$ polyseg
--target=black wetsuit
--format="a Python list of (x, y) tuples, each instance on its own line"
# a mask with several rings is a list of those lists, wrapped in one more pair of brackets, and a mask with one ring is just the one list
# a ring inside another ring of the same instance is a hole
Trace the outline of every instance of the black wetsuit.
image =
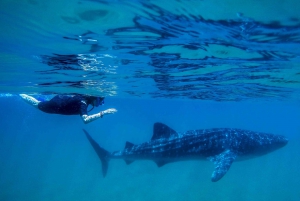
[(42, 111), (48, 113), (56, 114), (69, 115), (77, 115), (77, 114), (81, 115), (81, 116), (86, 114), (87, 116), (87, 109), (88, 105), (85, 97), (80, 95), (71, 96), (65, 95), (57, 95), (54, 97), (49, 101), (45, 101), (41, 102), (38, 104), (38, 108)]

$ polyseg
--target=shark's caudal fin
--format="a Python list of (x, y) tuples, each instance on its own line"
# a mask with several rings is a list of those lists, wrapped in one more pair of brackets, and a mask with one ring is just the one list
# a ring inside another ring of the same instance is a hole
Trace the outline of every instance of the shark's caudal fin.
[(98, 145), (98, 143), (91, 137), (87, 131), (83, 129), (84, 132), (86, 136), (96, 152), (101, 161), (102, 165), (102, 169), (103, 177), (105, 177), (107, 173), (109, 157), (110, 153)]

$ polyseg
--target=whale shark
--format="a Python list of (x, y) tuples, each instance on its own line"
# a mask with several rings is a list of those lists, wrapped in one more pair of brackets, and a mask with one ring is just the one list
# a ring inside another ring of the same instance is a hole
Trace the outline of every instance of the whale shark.
[(84, 133), (100, 159), (102, 164), (102, 173), (104, 178), (107, 174), (109, 159), (124, 159), (127, 165), (136, 160), (153, 160), (159, 168), (168, 163), (187, 160), (208, 160), (214, 163), (215, 167), (211, 177), (211, 182), (217, 182), (227, 173), (234, 161), (243, 160), (267, 154), (284, 146), (288, 143), (288, 139), (284, 136), (232, 128), (217, 128), (196, 130), (192, 130), (182, 133), (177, 132), (165, 124), (157, 122), (153, 127), (153, 135), (150, 141), (136, 145), (130, 142), (126, 142), (125, 148), (120, 151), (109, 152), (103, 148), (91, 137), (87, 131), (83, 129)]

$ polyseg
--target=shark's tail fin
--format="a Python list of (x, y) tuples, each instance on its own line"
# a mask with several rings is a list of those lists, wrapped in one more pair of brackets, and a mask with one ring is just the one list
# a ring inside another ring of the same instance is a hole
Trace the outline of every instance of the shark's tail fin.
[(105, 177), (107, 173), (109, 158), (110, 153), (101, 147), (99, 145), (89, 134), (86, 130), (83, 129), (84, 132), (86, 136), (96, 152), (101, 161), (102, 165), (102, 169), (103, 177)]

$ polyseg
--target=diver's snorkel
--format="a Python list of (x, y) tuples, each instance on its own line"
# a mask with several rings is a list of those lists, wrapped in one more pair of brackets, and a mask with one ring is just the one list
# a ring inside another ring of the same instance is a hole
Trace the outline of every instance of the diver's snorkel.
[(104, 97), (97, 97), (95, 102), (95, 106), (98, 107), (99, 105), (103, 105), (104, 103)]
[(88, 112), (92, 111), (94, 108), (94, 107), (98, 107), (99, 105), (103, 105), (104, 103), (104, 97), (97, 97), (93, 102), (92, 106), (93, 106)]

